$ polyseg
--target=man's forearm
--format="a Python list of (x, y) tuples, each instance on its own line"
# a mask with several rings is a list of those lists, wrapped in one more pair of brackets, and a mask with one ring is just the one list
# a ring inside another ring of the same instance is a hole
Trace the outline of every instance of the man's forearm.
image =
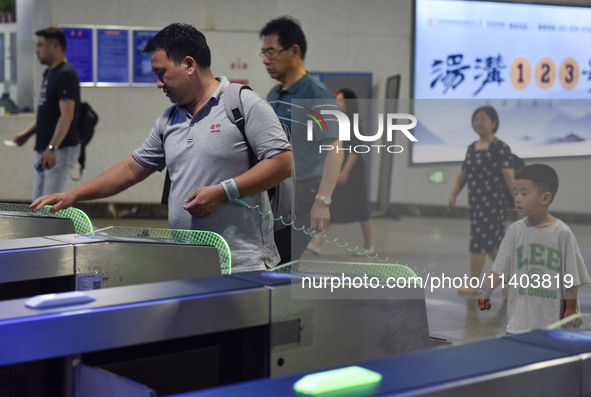
[(277, 185), (282, 181), (291, 175), (292, 155), (292, 151), (285, 151), (275, 155), (272, 157), (261, 161), (244, 173), (234, 178), (241, 196), (244, 196), (261, 192), (269, 189)]
[(339, 140), (335, 140), (330, 143), (334, 148), (334, 149), (327, 152), (325, 160), (321, 180), (318, 189), (318, 194), (328, 197), (331, 197), (336, 186), (344, 158), (344, 153), (336, 148), (341, 149), (341, 143)]
[(27, 138), (34, 134), (36, 131), (36, 126), (37, 124), (35, 120), (25, 131), (24, 129), (24, 134), (25, 134)]
[(155, 171), (142, 166), (138, 163), (131, 156), (118, 163), (87, 182), (71, 190), (71, 192), (75, 197), (75, 201), (85, 200), (109, 197), (118, 193), (143, 180)]
[(74, 100), (70, 99), (60, 99), (59, 102), (60, 115), (57, 122), (53, 135), (50, 141), (50, 144), (56, 147), (59, 147), (65, 138), (69, 131), (75, 115), (75, 104)]
[(66, 136), (70, 128), (72, 120), (68, 117), (66, 115), (62, 114), (59, 118), (55, 128), (54, 133), (50, 141), (50, 144), (56, 147), (59, 147)]

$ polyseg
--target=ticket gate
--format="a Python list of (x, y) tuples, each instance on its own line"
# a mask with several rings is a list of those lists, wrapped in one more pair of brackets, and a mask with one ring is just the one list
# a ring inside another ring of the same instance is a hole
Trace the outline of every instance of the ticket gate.
[[(384, 281), (389, 277), (404, 280), (417, 276), (408, 266), (305, 261), (295, 261), (271, 272), (237, 273), (232, 276), (265, 285), (269, 292), (270, 314), (270, 328), (269, 376), (278, 376), (333, 365), (337, 362), (346, 362), (390, 355), (431, 347), (429, 336), (424, 290), (420, 287), (398, 288), (387, 288), (383, 283), (377, 288), (355, 284), (357, 276), (361, 282), (363, 277)], [(340, 283), (344, 274), (351, 280), (351, 285), (334, 288), (337, 279)], [(318, 281), (327, 280), (335, 276), (333, 285), (318, 285)], [(308, 282), (315, 276), (317, 286)], [(294, 276), (298, 282), (290, 282)]]
[[(139, 396), (173, 394), (250, 380), (277, 376), (424, 349), (430, 347), (424, 297), (422, 288), (391, 290), (392, 295), (373, 299), (356, 299), (346, 296), (330, 299), (321, 296), (293, 297), (303, 278), (288, 272), (249, 272), (229, 275), (119, 287), (85, 292), (93, 300), (84, 304), (36, 309), (27, 306), (27, 298), (0, 302), (0, 352), (0, 372), (5, 371), (6, 386), (21, 381), (30, 387), (27, 395), (56, 395), (85, 397), (100, 395), (100, 389), (91, 385), (110, 384), (110, 396), (135, 396), (130, 389), (136, 390)], [(323, 274), (336, 274), (324, 271), (321, 262), (308, 266)], [(41, 384), (50, 392), (39, 393), (34, 387)]]
[(50, 214), (50, 207), (47, 206), (38, 211), (30, 208), (27, 204), (7, 203), (0, 203), (0, 240), (56, 235), (73, 233), (84, 234), (93, 234), (93, 228), (89, 218), (83, 211), (73, 207)]
[(173, 397), (240, 397), (271, 396), (302, 397), (297, 385), (309, 375), (317, 377), (307, 390), (312, 396), (314, 386), (322, 386), (324, 392), (316, 395), (323, 396), (419, 396), (442, 397), (501, 396), (553, 396), (578, 397), (591, 395), (591, 332), (582, 330), (539, 330), (517, 336), (496, 338), (452, 346), (407, 353), (390, 357), (353, 363), (377, 377), (360, 378), (358, 382), (351, 382), (346, 390), (338, 387), (345, 382), (332, 372), (316, 371), (270, 379), (258, 380), (168, 396)]
[[(94, 289), (153, 282), (208, 276), (221, 274), (223, 260), (225, 269), (229, 269), (229, 251), (225, 242), (220, 236), (210, 232), (141, 228), (108, 228), (91, 234), (70, 234), (7, 240), (0, 241), (0, 299), (10, 299), (47, 293)], [(195, 237), (206, 236), (208, 241), (195, 241)]]
[(55, 234), (66, 234), (75, 233), (74, 224), (70, 219), (62, 218), (39, 214), (25, 213), (5, 211), (0, 211), (0, 240), (16, 239), (21, 238), (50, 235)]

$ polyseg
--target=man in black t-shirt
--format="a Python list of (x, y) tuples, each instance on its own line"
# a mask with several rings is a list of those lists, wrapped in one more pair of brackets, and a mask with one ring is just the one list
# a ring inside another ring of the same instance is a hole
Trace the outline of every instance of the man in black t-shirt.
[(34, 133), (36, 136), (35, 151), (36, 151), (33, 199), (46, 194), (64, 191), (70, 170), (75, 164), (80, 151), (79, 136), (77, 122), (80, 99), (79, 79), (76, 70), (67, 61), (65, 56), (66, 38), (62, 30), (58, 28), (50, 27), (36, 32), (37, 39), (36, 54), (40, 63), (49, 66), (44, 73), (37, 111), (36, 121), (31, 124), (27, 129), (17, 134), (12, 140), (21, 147)]

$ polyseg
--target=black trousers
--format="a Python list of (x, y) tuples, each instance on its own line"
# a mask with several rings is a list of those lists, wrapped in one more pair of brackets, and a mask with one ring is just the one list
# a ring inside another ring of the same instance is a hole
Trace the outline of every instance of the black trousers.
[[(287, 227), (274, 231), (275, 242), (281, 258), (280, 264), (299, 259), (306, 249), (307, 245), (312, 240), (312, 235), (304, 232), (310, 227), (310, 212), (313, 205), (320, 181), (319, 177), (304, 181), (296, 181), (295, 210), (295, 218), (294, 227)], [(303, 230), (298, 230), (303, 227)]]

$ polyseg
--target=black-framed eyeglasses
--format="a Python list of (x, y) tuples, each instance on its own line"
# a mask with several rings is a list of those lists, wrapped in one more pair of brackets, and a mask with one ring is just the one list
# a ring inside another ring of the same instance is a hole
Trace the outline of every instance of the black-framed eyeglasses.
[(261, 49), (258, 53), (258, 54), (261, 58), (265, 58), (265, 57), (270, 60), (274, 60), (280, 53), (285, 51), (289, 49), (290, 47), (279, 50), (277, 50), (273, 48)]

